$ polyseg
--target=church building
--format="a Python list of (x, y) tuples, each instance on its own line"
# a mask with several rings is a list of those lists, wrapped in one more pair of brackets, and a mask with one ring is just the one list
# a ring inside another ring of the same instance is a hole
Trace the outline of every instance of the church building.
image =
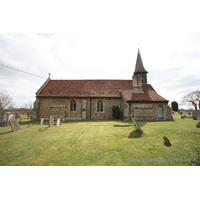
[(53, 80), (49, 77), (46, 81), (36, 93), (36, 100), (34, 103), (34, 108), (31, 115), (32, 120), (37, 120), (43, 118), (48, 119), (50, 114), (53, 114), (55, 118), (70, 120), (91, 120), (112, 119), (112, 111), (113, 105), (119, 107), (121, 116), (124, 120), (129, 120), (131, 115), (137, 120), (173, 120), (171, 108), (168, 105), (168, 100), (159, 95), (149, 83), (147, 83), (147, 76), (148, 72), (144, 68), (139, 48), (135, 68), (132, 79), (128, 80)]

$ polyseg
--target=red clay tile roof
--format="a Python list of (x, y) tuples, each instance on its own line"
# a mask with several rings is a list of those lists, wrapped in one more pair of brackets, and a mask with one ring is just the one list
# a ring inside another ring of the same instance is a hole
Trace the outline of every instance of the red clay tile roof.
[(154, 101), (155, 102), (167, 102), (169, 101), (158, 94), (156, 92), (153, 87), (149, 84), (142, 84), (144, 93), (134, 93), (130, 90), (122, 90), (121, 92), (124, 97), (127, 100), (125, 101), (137, 102), (141, 101), (150, 102)]
[(119, 90), (123, 90), (131, 88), (132, 84), (132, 80), (50, 80), (42, 90), (37, 95), (37, 97), (121, 97)]
[(39, 97), (122, 97), (121, 93), (122, 93), (126, 100), (129, 101), (168, 101), (157, 94), (151, 85), (147, 84), (143, 84), (144, 94), (134, 94), (131, 92), (132, 86), (132, 80), (49, 80), (49, 81), (44, 87), (36, 96)]

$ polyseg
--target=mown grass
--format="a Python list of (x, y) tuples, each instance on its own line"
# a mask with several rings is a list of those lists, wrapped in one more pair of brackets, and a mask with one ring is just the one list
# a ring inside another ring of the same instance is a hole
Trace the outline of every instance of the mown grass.
[[(11, 127), (0, 127), (0, 165), (4, 166), (89, 166), (155, 166), (159, 165), (166, 166), (185, 166), (189, 164), (189, 153), (195, 156), (196, 152), (194, 148), (200, 149), (200, 129), (196, 128), (197, 121), (190, 119), (181, 119), (180, 115), (174, 115), (175, 121), (137, 121), (144, 131), (142, 134), (134, 127), (113, 127), (114, 124), (133, 124), (132, 121), (114, 120), (84, 121), (69, 121), (59, 126), (48, 128), (48, 125), (40, 125), (39, 121), (35, 122), (31, 122), (24, 119), (21, 125), (21, 130), (16, 132), (12, 132)], [(170, 147), (164, 146), (163, 136), (167, 137), (173, 145)], [(31, 123), (34, 127), (27, 127)]]

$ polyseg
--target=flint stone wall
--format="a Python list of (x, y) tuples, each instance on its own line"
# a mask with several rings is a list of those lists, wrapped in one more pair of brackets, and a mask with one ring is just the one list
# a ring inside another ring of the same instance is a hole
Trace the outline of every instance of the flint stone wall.
[[(113, 105), (118, 106), (120, 110), (121, 116), (123, 113), (123, 106), (122, 99), (120, 98), (40, 98), (38, 112), (38, 118), (48, 118), (50, 114), (53, 114), (56, 120), (58, 118), (63, 119), (65, 118), (70, 120), (82, 120), (83, 118), (87, 120), (111, 119), (112, 117), (112, 109)], [(103, 112), (97, 112), (97, 103), (100, 99), (103, 103)], [(76, 111), (70, 111), (70, 104), (72, 100), (76, 100)]]
[[(172, 115), (172, 111), (170, 107), (169, 107), (167, 103), (151, 103), (141, 102), (135, 103), (125, 102), (123, 98), (37, 98), (37, 119), (45, 118), (46, 120), (50, 115), (54, 115), (55, 119), (60, 118), (61, 120), (65, 119), (72, 120), (93, 120), (108, 119), (112, 119), (112, 109), (113, 105), (118, 106), (120, 110), (121, 116), (119, 117), (124, 118), (130, 119), (130, 114), (137, 120), (158, 120), (158, 115), (157, 110), (160, 105), (163, 111), (163, 120), (171, 120), (173, 119)], [(97, 112), (97, 102), (102, 100), (103, 104), (103, 112)], [(76, 100), (76, 111), (70, 111), (70, 104), (72, 100)]]
[(173, 120), (172, 113), (172, 111), (170, 107), (169, 107), (167, 103), (132, 103), (131, 106), (131, 113), (134, 119), (139, 120), (158, 120), (158, 115), (157, 110), (159, 106), (161, 106), (163, 111), (163, 120)]

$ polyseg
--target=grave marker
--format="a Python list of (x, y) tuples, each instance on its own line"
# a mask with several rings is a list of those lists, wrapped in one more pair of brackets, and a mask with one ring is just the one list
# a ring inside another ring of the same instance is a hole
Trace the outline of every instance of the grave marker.
[(22, 121), (21, 115), (19, 118), (19, 123), (23, 122)]
[(171, 144), (169, 140), (166, 136), (163, 136), (164, 141), (164, 145), (167, 146), (171, 146)]
[(193, 110), (192, 113), (193, 120), (197, 120), (197, 111), (195, 110)]
[(57, 126), (61, 125), (60, 124), (60, 118), (58, 118), (57, 121)]
[(19, 125), (19, 124), (16, 119), (12, 118), (11, 117), (10, 121), (9, 121), (13, 132), (15, 132), (21, 129)]
[(54, 124), (54, 117), (55, 116), (51, 115), (49, 117), (49, 127), (52, 127)]
[(44, 120), (44, 118), (41, 118), (40, 124), (43, 124)]
[(137, 122), (132, 116), (133, 115), (130, 116), (132, 120), (139, 131), (140, 130), (142, 133), (143, 131)]

